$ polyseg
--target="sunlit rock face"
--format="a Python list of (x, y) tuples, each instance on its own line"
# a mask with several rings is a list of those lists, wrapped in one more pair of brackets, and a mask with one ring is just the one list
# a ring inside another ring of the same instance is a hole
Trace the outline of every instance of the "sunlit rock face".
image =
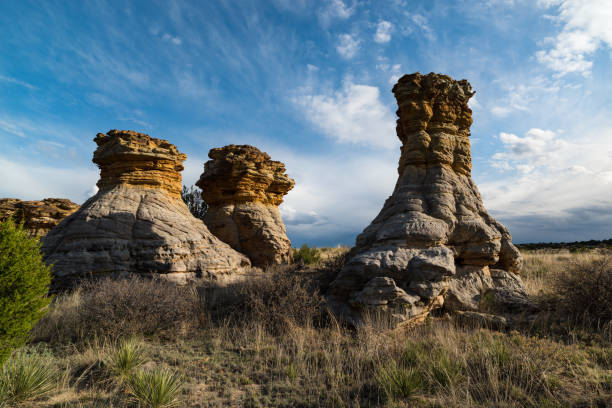
[(229, 145), (224, 147), (210, 150), (209, 155), (210, 160), (205, 163), (204, 172), (196, 184), (202, 189), (202, 198), (208, 205), (208, 211), (205, 218), (205, 222), (212, 233), (238, 251), (248, 256), (254, 265), (263, 267), (267, 265), (285, 263), (289, 261), (291, 256), (291, 244), (286, 234), (286, 230), (278, 209), (283, 200), (283, 196), (293, 188), (294, 182), (285, 172), (285, 164), (271, 160), (269, 155), (250, 145)]
[(94, 140), (98, 146), (93, 159), (100, 169), (99, 192), (85, 202), (78, 211), (68, 217), (41, 241), (45, 261), (54, 265), (54, 287), (68, 286), (80, 278), (103, 275), (156, 274), (180, 282), (199, 279), (232, 280), (251, 264), (249, 260), (212, 235), (202, 221), (194, 218), (180, 196), (182, 163), (187, 157), (167, 141), (132, 131), (111, 130), (106, 134), (99, 133)]
[(18, 199), (4, 198), (0, 200), (0, 221), (12, 216), (16, 223), (23, 223), (23, 227), (32, 236), (41, 237), (45, 235), (54, 227), (60, 223), (63, 219), (77, 210), (80, 206), (67, 199), (55, 198), (47, 198), (40, 201), (23, 201)]
[(418, 323), (433, 309), (442, 306), (447, 298), (450, 310), (479, 308), (482, 292), (495, 284), (490, 271), (495, 270), (515, 276), (522, 264), (520, 253), (512, 243), (508, 230), (487, 213), (477, 188), (471, 177), (470, 130), (472, 119), (468, 101), (474, 93), (466, 80), (457, 81), (446, 75), (417, 73), (403, 76), (392, 89), (398, 104), (396, 133), (402, 144), (398, 169), (399, 177), (392, 195), (388, 198), (379, 214), (358, 237), (344, 267), (332, 284), (328, 298), (330, 305), (342, 317), (356, 324), (363, 322), (365, 315), (382, 313), (393, 325)]

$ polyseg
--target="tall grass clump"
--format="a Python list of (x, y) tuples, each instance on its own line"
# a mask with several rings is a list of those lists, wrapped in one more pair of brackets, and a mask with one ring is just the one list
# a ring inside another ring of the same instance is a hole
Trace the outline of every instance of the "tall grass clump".
[(5, 404), (13, 405), (26, 401), (38, 399), (48, 394), (56, 388), (57, 382), (57, 373), (52, 361), (44, 356), (22, 350), (14, 353), (10, 360), (2, 367), (0, 378), (0, 407), (3, 400)]
[(48, 289), (51, 281), (51, 267), (47, 266), (42, 259), (39, 241), (35, 238), (30, 238), (21, 225), (17, 225), (10, 218), (0, 223), (0, 365), (5, 361), (13, 350), (24, 344), (31, 329), (45, 312), (45, 308), (50, 300), (47, 296)]
[(151, 372), (141, 371), (129, 377), (128, 390), (132, 398), (140, 407), (147, 408), (165, 408), (180, 407), (182, 403), (179, 398), (183, 384), (183, 380), (179, 374), (170, 372), (165, 370)]

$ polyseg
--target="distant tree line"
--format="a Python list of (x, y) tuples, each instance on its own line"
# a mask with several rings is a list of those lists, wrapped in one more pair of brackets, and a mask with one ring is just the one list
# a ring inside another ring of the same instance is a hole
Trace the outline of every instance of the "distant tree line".
[(183, 200), (189, 209), (193, 216), (203, 221), (208, 209), (208, 206), (202, 198), (201, 194), (202, 192), (196, 187), (192, 186), (188, 188), (187, 186), (183, 186), (181, 196)]
[(529, 250), (544, 249), (567, 249), (571, 252), (581, 252), (579, 251), (600, 248), (612, 248), (612, 239), (608, 239), (604, 240), (600, 240), (578, 241), (572, 242), (538, 243), (516, 244), (519, 249)]

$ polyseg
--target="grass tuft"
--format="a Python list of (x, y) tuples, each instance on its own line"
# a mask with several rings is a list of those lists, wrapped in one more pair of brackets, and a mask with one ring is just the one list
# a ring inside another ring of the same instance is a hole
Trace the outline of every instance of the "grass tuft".
[(125, 382), (134, 372), (137, 369), (147, 362), (144, 349), (140, 343), (133, 339), (122, 340), (117, 347), (110, 351), (106, 359), (106, 364), (112, 376), (116, 377), (121, 382)]
[(29, 353), (23, 349), (15, 353), (5, 364), (2, 369), (0, 377), (0, 401), (4, 400), (5, 404), (15, 404), (27, 401), (38, 399), (48, 394), (56, 388), (57, 382), (57, 372), (50, 359), (45, 356), (34, 353)]

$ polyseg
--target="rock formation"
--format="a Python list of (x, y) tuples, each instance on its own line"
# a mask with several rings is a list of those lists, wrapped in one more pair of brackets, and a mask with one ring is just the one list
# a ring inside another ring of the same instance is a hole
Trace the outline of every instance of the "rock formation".
[(107, 134), (99, 133), (94, 140), (99, 145), (92, 160), (100, 167), (99, 191), (41, 241), (46, 261), (54, 265), (55, 287), (68, 286), (73, 280), (84, 277), (110, 274), (123, 275), (131, 273), (158, 274), (180, 282), (200, 278), (231, 280), (242, 268), (250, 265), (247, 258), (213, 236), (202, 222), (194, 217), (180, 197), (182, 162), (187, 158), (175, 146), (164, 140), (152, 138), (147, 135), (131, 131), (110, 130)]
[(59, 224), (63, 219), (77, 210), (80, 206), (67, 199), (53, 198), (47, 198), (40, 201), (23, 201), (18, 199), (4, 198), (0, 200), (0, 221), (12, 216), (16, 222), (22, 222), (25, 229), (33, 236), (41, 237), (47, 234), (49, 230)]
[(294, 181), (285, 174), (285, 167), (283, 163), (271, 160), (269, 155), (250, 145), (230, 145), (210, 150), (209, 154), (210, 160), (205, 165), (204, 171), (196, 185), (202, 189), (202, 197), (209, 206), (205, 221), (210, 231), (233, 248), (249, 257), (253, 265), (260, 266), (289, 262), (291, 255), (291, 245), (278, 209), (283, 200), (283, 196), (294, 187)]
[(471, 177), (470, 128), (472, 119), (468, 101), (473, 94), (470, 84), (465, 80), (457, 81), (445, 75), (416, 73), (403, 76), (392, 89), (399, 107), (396, 133), (402, 144), (398, 170), (399, 177), (392, 195), (387, 199), (381, 212), (356, 239), (356, 245), (348, 256), (346, 264), (332, 284), (328, 298), (333, 309), (344, 318), (358, 325), (367, 314), (384, 314), (395, 324), (410, 324), (422, 320), (433, 308), (440, 307), (445, 301), (450, 310), (478, 310), (486, 289), (500, 290), (510, 281), (522, 290), (522, 283), (517, 275), (522, 263), (520, 253), (512, 243), (508, 230), (487, 213), (477, 188)]

